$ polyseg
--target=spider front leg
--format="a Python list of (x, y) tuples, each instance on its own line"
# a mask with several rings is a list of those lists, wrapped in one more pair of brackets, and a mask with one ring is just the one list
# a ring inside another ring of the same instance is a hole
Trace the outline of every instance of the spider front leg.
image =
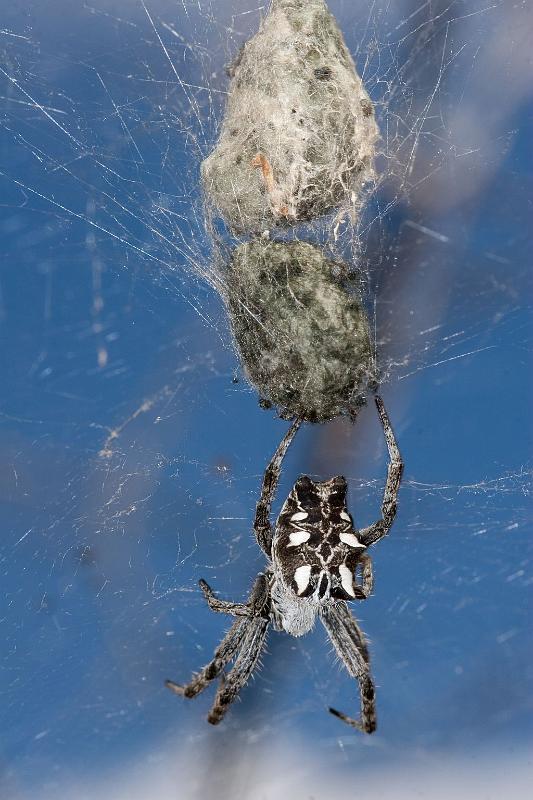
[(254, 527), (257, 542), (266, 555), (270, 558), (272, 541), (272, 532), (269, 518), (272, 502), (278, 485), (282, 463), (286, 453), (303, 420), (297, 419), (292, 424), (276, 450), (264, 474), (260, 498), (256, 508)]
[(210, 682), (219, 676), (224, 668), (234, 656), (241, 645), (246, 631), (246, 620), (238, 619), (232, 626), (216, 650), (213, 658), (187, 685), (181, 685), (169, 680), (165, 680), (165, 686), (176, 694), (189, 698), (193, 698), (207, 687)]
[(214, 703), (208, 715), (208, 722), (214, 725), (218, 724), (223, 718), (227, 711), (249, 679), (256, 665), (264, 645), (269, 620), (262, 617), (250, 617), (244, 624), (247, 630), (242, 640), (239, 653), (231, 670), (221, 684), (217, 692)]
[(268, 582), (265, 575), (259, 574), (255, 582), (247, 603), (235, 603), (217, 598), (210, 587), (205, 580), (200, 579), (199, 585), (210, 608), (214, 611), (220, 613), (224, 613), (233, 616), (240, 616), (245, 617), (261, 615), (267, 597), (268, 587)]
[(375, 691), (370, 672), (368, 649), (362, 633), (344, 602), (323, 606), (320, 612), (321, 620), (339, 657), (352, 677), (356, 678), (359, 684), (361, 700), (361, 720), (354, 719), (330, 707), (330, 712), (352, 727), (369, 734), (376, 731)]
[[(228, 603), (227, 605), (236, 606), (246, 610), (247, 619), (240, 618), (236, 620), (216, 650), (213, 658), (187, 685), (181, 685), (169, 680), (165, 681), (165, 685), (176, 694), (189, 698), (194, 697), (206, 688), (210, 682), (219, 676), (230, 661), (237, 655), (235, 665), (228, 677), (228, 681), (238, 664), (242, 664), (242, 657), (248, 650), (255, 640), (254, 632), (257, 628), (264, 629), (265, 634), (269, 622), (270, 596), (267, 576), (259, 574), (255, 582), (246, 605)], [(210, 599), (216, 604), (224, 605), (224, 601), (219, 601), (213, 597), (209, 586), (202, 580), (202, 588), (211, 606)], [(223, 706), (226, 695), (222, 695)], [(251, 668), (256, 662), (260, 649)], [(227, 610), (224, 608), (217, 608), (214, 610)]]
[(250, 610), (248, 604), (237, 603), (221, 600), (215, 596), (210, 586), (201, 578), (199, 585), (208, 604), (211, 610), (220, 613), (225, 613), (232, 616), (237, 616), (246, 617), (250, 616)]
[(382, 518), (369, 527), (361, 529), (358, 535), (360, 542), (367, 547), (387, 535), (394, 521), (397, 510), (397, 498), (403, 471), (403, 463), (391, 425), (382, 400), (378, 395), (375, 400), (383, 428), (389, 455), (389, 462), (386, 483), (382, 503)]

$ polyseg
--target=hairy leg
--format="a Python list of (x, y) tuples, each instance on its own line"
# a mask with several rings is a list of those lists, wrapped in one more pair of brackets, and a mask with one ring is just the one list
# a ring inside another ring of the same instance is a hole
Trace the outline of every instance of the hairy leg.
[(215, 651), (213, 659), (186, 685), (181, 685), (169, 680), (165, 680), (165, 685), (175, 693), (188, 698), (194, 697), (206, 688), (211, 681), (218, 677), (224, 668), (233, 657), (242, 644), (246, 631), (247, 619), (237, 619)]
[(382, 516), (377, 522), (370, 526), (361, 530), (358, 535), (361, 543), (368, 547), (387, 535), (395, 519), (397, 508), (397, 498), (403, 471), (403, 463), (391, 425), (382, 400), (378, 395), (375, 400), (383, 428), (389, 455), (389, 463), (381, 510)]
[(199, 585), (208, 604), (212, 611), (223, 613), (233, 616), (241, 616), (246, 617), (250, 616), (250, 606), (246, 603), (234, 603), (230, 601), (221, 600), (214, 595), (213, 591), (206, 581), (201, 578)]
[(361, 699), (361, 716), (360, 720), (349, 717), (334, 709), (330, 708), (330, 712), (349, 725), (369, 734), (376, 730), (375, 693), (374, 686), (370, 673), (368, 649), (362, 633), (355, 620), (350, 613), (345, 603), (339, 603), (334, 605), (324, 606), (320, 613), (321, 620), (338, 655), (350, 675), (358, 681)]
[(361, 570), (362, 585), (360, 585), (356, 582), (354, 582), (354, 587), (357, 599), (367, 599), (372, 594), (374, 582), (371, 557), (366, 554), (359, 555), (359, 563)]
[(272, 502), (278, 485), (282, 463), (286, 453), (300, 425), (302, 420), (297, 419), (292, 424), (276, 450), (264, 474), (260, 498), (257, 505), (254, 526), (255, 535), (259, 545), (269, 558), (271, 553), (272, 533), (269, 518)]
[(213, 705), (208, 716), (208, 721), (215, 726), (223, 719), (227, 711), (249, 679), (256, 665), (264, 644), (269, 621), (263, 618), (257, 617), (245, 621), (246, 631), (239, 653), (231, 670), (219, 688)]

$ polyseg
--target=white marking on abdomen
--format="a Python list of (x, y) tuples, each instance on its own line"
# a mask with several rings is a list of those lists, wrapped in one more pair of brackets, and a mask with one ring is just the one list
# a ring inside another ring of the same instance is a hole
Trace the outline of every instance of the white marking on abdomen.
[(297, 585), (298, 590), (297, 594), (300, 595), (305, 591), (309, 584), (311, 572), (311, 565), (304, 565), (297, 568), (294, 574), (294, 579)]
[(300, 545), (308, 541), (311, 535), (309, 532), (301, 530), (290, 533), (289, 537), (290, 543), (286, 547), (295, 547)]
[(355, 592), (353, 586), (353, 575), (349, 568), (344, 565), (339, 565), (339, 572), (341, 579), (341, 583), (343, 588), (347, 594), (354, 598), (355, 598)]
[(300, 511), (295, 513), (291, 516), (291, 521), (301, 521), (305, 520), (308, 516), (307, 512)]
[(351, 533), (340, 533), (340, 540), (344, 543), (352, 547), (360, 548), (364, 548), (365, 546), (359, 542), (355, 534)]

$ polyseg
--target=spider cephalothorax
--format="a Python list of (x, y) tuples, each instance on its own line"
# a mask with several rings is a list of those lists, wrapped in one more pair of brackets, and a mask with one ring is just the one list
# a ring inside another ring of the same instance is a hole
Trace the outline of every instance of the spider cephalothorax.
[[(396, 513), (396, 502), (403, 466), (393, 433), (381, 399), (376, 396), (376, 403), (385, 433), (390, 459), (382, 507), (382, 517), (372, 525), (357, 531), (346, 506), (346, 481), (341, 475), (324, 482), (316, 482), (306, 476), (298, 479), (284, 504), (273, 530), (269, 519), (272, 501), (277, 487), (283, 458), (302, 420), (294, 422), (279, 446), (264, 474), (261, 496), (257, 506), (254, 528), (258, 543), (268, 559), (266, 571), (257, 577), (247, 603), (234, 603), (218, 599), (203, 580), (200, 585), (209, 605), (213, 610), (238, 617), (215, 652), (214, 659), (185, 686), (167, 680), (167, 686), (178, 694), (191, 698), (205, 688), (234, 658), (234, 665), (221, 684), (208, 719), (213, 725), (218, 723), (252, 673), (263, 647), (269, 624), (294, 636), (301, 636), (309, 631), (319, 617), (340, 659), (359, 684), (361, 699), (361, 720), (353, 719), (331, 708), (332, 713), (354, 727), (371, 734), (376, 728), (374, 687), (370, 673), (368, 649), (361, 631), (348, 609), (347, 602), (366, 599), (371, 593), (373, 580), (371, 560), (365, 549), (388, 533)], [(356, 577), (359, 569), (362, 575), (360, 585)]]

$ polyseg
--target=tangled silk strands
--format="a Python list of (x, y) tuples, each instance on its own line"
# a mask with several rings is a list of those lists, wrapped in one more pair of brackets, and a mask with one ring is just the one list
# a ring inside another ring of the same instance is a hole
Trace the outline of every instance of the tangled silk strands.
[(289, 225), (319, 217), (358, 195), (363, 184), (372, 180), (375, 145), (379, 134), (373, 108), (336, 22), (323, 0), (274, 0), (257, 34), (245, 43), (231, 70), (232, 78), (227, 106), (217, 147), (202, 164), (202, 181), (207, 202), (235, 233), (255, 233), (280, 225)]

